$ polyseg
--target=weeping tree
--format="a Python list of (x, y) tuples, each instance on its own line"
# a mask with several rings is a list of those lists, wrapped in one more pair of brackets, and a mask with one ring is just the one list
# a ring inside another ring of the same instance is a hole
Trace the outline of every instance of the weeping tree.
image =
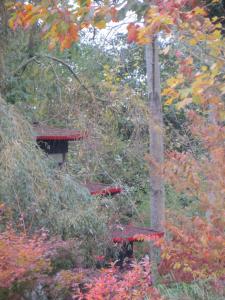
[(0, 225), (1, 231), (10, 222), (15, 228), (30, 233), (44, 228), (52, 235), (58, 235), (65, 239), (70, 238), (77, 238), (83, 240), (83, 247), (90, 249), (90, 247), (100, 252), (104, 249), (107, 233), (106, 225), (107, 219), (106, 215), (99, 213), (98, 201), (90, 197), (88, 191), (79, 185), (74, 176), (58, 169), (53, 161), (46, 157), (44, 153), (37, 147), (32, 134), (32, 129), (25, 119), (16, 110), (14, 106), (8, 104), (0, 97), (0, 203), (4, 206), (3, 215)]

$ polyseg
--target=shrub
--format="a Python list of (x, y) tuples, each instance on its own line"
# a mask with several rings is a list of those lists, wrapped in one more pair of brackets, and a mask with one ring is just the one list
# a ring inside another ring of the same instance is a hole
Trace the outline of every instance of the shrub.
[(25, 234), (16, 234), (12, 228), (7, 228), (6, 232), (0, 233), (0, 289), (9, 289), (20, 282), (31, 281), (37, 278), (42, 274), (48, 272), (51, 268), (50, 264), (50, 260), (45, 256), (47, 252), (48, 247), (44, 240), (40, 237), (36, 236), (30, 238)]
[(88, 300), (103, 300), (107, 299), (114, 300), (128, 300), (130, 299), (135, 300), (148, 299), (161, 300), (163, 299), (160, 295), (158, 291), (152, 285), (150, 273), (150, 266), (147, 260), (140, 263), (135, 263), (132, 267), (132, 269), (124, 272), (118, 272), (118, 268), (114, 267), (108, 269), (104, 269), (99, 277), (95, 278), (88, 286), (87, 284), (88, 291), (86, 294), (82, 294), (78, 295)]
[(188, 218), (181, 217), (182, 222), (179, 226), (171, 225), (167, 225), (168, 230), (171, 234), (171, 238), (167, 240), (161, 241), (162, 255), (162, 259), (159, 270), (162, 275), (171, 274), (176, 281), (190, 282), (199, 279), (203, 280), (208, 279), (219, 280), (225, 277), (225, 236), (224, 229), (225, 211), (215, 211), (211, 213), (210, 223), (207, 219), (198, 217)]

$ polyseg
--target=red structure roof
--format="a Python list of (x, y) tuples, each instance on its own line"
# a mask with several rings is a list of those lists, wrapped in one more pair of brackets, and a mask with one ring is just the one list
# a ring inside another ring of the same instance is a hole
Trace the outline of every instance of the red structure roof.
[(88, 183), (83, 185), (90, 191), (91, 195), (101, 196), (112, 195), (123, 192), (121, 187), (108, 185), (96, 183)]
[[(33, 124), (33, 128), (35, 135), (35, 139), (38, 141), (48, 141), (49, 144), (55, 141), (70, 141), (79, 140), (85, 138), (87, 135), (87, 133), (76, 130), (68, 129), (54, 128), (44, 125), (35, 124), (34, 126)], [(112, 195), (123, 192), (121, 187), (102, 184), (96, 183), (87, 183), (83, 185), (89, 190), (89, 191), (91, 195), (97, 195), (101, 196)], [(47, 149), (46, 147), (42, 146), (42, 148), (45, 152), (50, 153)], [(60, 153), (55, 151), (56, 145), (51, 146), (55, 152), (50, 152), (53, 153)], [(68, 144), (67, 142), (66, 151), (64, 148), (64, 153), (68, 151)]]
[(155, 240), (164, 236), (164, 233), (162, 232), (155, 231), (151, 229), (148, 227), (142, 227), (130, 225), (115, 225), (111, 233), (113, 242), (117, 243), (130, 242), (140, 241), (147, 240)]
[(69, 141), (80, 140), (87, 136), (87, 134), (78, 130), (69, 129), (53, 128), (46, 125), (34, 125), (33, 128), (36, 138), (36, 140), (46, 140), (44, 141), (56, 140), (61, 141), (59, 140), (65, 141)]

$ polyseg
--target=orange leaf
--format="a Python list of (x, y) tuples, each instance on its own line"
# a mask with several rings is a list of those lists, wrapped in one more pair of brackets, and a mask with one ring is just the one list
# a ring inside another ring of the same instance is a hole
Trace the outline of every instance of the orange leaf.
[(139, 25), (135, 25), (134, 23), (130, 23), (127, 27), (128, 33), (128, 39), (127, 37), (128, 43), (130, 43), (135, 42), (137, 39), (137, 37)]

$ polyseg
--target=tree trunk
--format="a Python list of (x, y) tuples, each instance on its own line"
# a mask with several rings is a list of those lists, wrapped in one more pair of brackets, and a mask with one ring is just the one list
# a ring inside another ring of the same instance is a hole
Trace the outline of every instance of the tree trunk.
[(0, 1), (0, 94), (4, 92), (5, 86), (5, 62), (4, 58), (5, 54), (5, 48), (7, 32), (7, 20), (8, 22), (7, 15), (7, 11), (5, 7), (5, 1), (1, 0)]
[[(159, 57), (156, 38), (153, 38), (152, 43), (146, 46), (146, 60), (147, 76), (148, 98), (150, 109), (149, 134), (150, 136), (150, 148), (149, 150), (152, 163), (150, 165), (150, 214), (151, 228), (157, 231), (164, 231), (165, 215), (165, 195), (164, 184), (160, 169), (164, 161), (163, 120), (162, 112), (160, 82), (160, 74)], [(159, 252), (151, 243), (150, 251), (151, 263), (155, 265), (155, 270), (159, 259)]]
[(0, 94), (2, 94), (4, 90), (5, 82), (5, 78), (4, 76), (5, 74), (4, 69), (5, 71), (4, 60), (4, 49), (2, 44), (0, 41)]

